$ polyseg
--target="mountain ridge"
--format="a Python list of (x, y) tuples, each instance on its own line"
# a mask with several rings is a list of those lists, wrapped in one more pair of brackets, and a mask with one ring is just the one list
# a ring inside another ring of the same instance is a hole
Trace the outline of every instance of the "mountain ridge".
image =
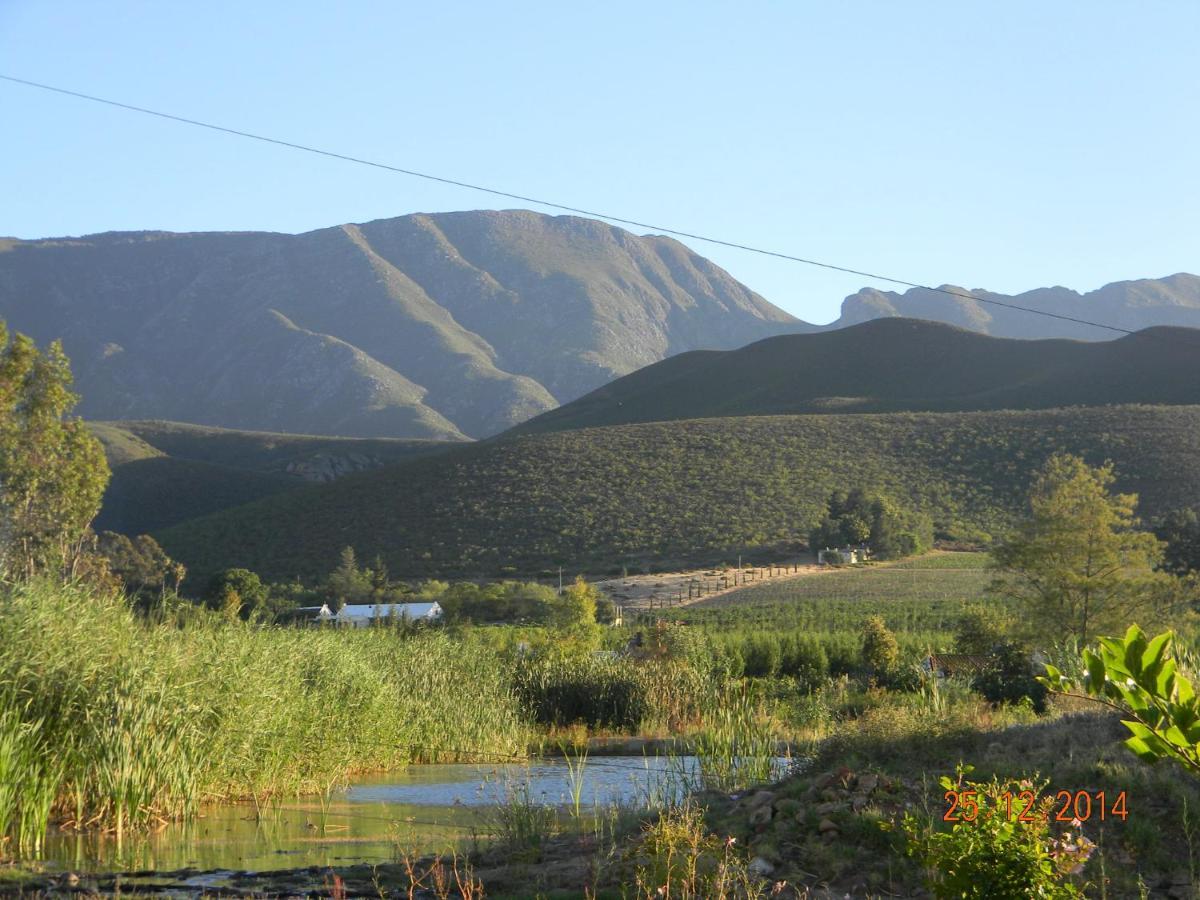
[[(1061, 286), (1037, 288), (1012, 296), (977, 288), (967, 289), (945, 283), (936, 290), (915, 287), (901, 293), (866, 287), (844, 299), (838, 319), (819, 328), (831, 331), (883, 317), (917, 318), (944, 322), (997, 337), (1036, 339), (1059, 337), (1089, 340), (1111, 340), (1115, 329), (1135, 332), (1157, 325), (1200, 327), (1200, 276), (1180, 271), (1169, 276), (1117, 281), (1083, 293)], [(1090, 320), (1111, 329), (1000, 306), (988, 300), (1081, 320)]]
[(606, 571), (615, 566), (676, 564), (680, 559), (727, 560), (743, 550), (779, 548), (793, 554), (820, 516), (830, 492), (858, 487), (881, 491), (905, 506), (930, 513), (938, 535), (955, 540), (986, 540), (1011, 528), (1024, 511), (1030, 479), (1053, 452), (1076, 452), (1092, 463), (1113, 462), (1120, 490), (1141, 493), (1141, 513), (1150, 518), (1200, 501), (1200, 406), (1133, 405), (1050, 410), (731, 417), (620, 425), (523, 435), (456, 446), (437, 455), (349, 475), (332, 483), (304, 486), (154, 532), (167, 552), (199, 576), (227, 566), (245, 566), (267, 577), (319, 578), (336, 566), (339, 552), (349, 544), (364, 558), (381, 557), (391, 572), (407, 577), (493, 577), (563, 568), (569, 573)]
[(1178, 405), (1200, 403), (1200, 330), (1162, 326), (1102, 343), (1063, 339), (1024, 340), (994, 337), (945, 323), (885, 317), (834, 331), (770, 337), (732, 351), (695, 351), (669, 358), (616, 380), (583, 397), (514, 427), (510, 435), (601, 426), (728, 416), (839, 413), (932, 412), (1054, 408), (1136, 403)]

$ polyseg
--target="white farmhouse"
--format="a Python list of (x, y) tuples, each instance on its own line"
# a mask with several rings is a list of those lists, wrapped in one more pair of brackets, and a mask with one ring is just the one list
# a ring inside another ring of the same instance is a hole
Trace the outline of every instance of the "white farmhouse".
[(384, 623), (406, 619), (411, 622), (436, 622), (442, 618), (443, 610), (438, 602), (379, 604), (346, 604), (335, 615), (327, 604), (322, 606), (315, 617), (318, 622), (331, 622), (341, 625), (356, 627), (368, 627), (376, 623)]

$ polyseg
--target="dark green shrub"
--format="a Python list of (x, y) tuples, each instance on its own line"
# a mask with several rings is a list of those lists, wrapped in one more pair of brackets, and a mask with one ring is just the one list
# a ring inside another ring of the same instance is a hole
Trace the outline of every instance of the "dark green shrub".
[(1018, 644), (1010, 642), (999, 646), (995, 666), (975, 678), (972, 687), (992, 703), (1019, 703), (1027, 699), (1038, 713), (1045, 712), (1047, 688), (1036, 679), (1027, 649)]
[(580, 656), (566, 659), (544, 659), (520, 664), (514, 678), (514, 687), (522, 705), (537, 723), (548, 726), (564, 726), (580, 723), (594, 729), (635, 732), (652, 713), (649, 687), (634, 665), (626, 661), (592, 656)]
[(788, 636), (781, 640), (781, 661), (779, 674), (789, 676), (795, 679), (800, 690), (805, 692), (814, 690), (824, 684), (829, 675), (830, 665), (824, 649), (817, 640), (806, 636)]
[(744, 674), (748, 677), (772, 677), (779, 673), (782, 656), (778, 636), (767, 634), (754, 634), (743, 644), (742, 651), (744, 662)]

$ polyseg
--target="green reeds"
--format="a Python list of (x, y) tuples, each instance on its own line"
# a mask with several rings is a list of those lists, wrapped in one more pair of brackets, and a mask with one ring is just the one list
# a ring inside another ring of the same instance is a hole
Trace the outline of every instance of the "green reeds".
[(532, 795), (529, 781), (525, 778), (517, 778), (506, 784), (503, 801), (487, 811), (486, 825), (493, 838), (516, 858), (526, 862), (535, 862), (540, 858), (542, 847), (547, 840), (558, 831), (558, 816), (555, 808), (535, 799)]
[(0, 860), (6, 855), (6, 848), (17, 853), (35, 852), (39, 849), (50, 820), (51, 809), (62, 777), (61, 764), (47, 750), (42, 739), (42, 720), (23, 721), (11, 697), (0, 698)]
[(742, 687), (729, 690), (717, 698), (713, 708), (706, 713), (706, 726), (695, 736), (695, 750), (701, 783), (704, 788), (726, 791), (740, 790), (758, 784), (770, 783), (776, 777), (777, 743), (772, 726), (763, 716), (758, 704), (749, 689)]
[(280, 629), (201, 618), (183, 625), (139, 621), (123, 598), (76, 586), (34, 583), (0, 589), (0, 836), (7, 836), (10, 849), (28, 853), (53, 819), (64, 826), (122, 831), (191, 815), (202, 801), (325, 792), (352, 773), (461, 757), (451, 750), (485, 747), (495, 753), (522, 754), (530, 737), (499, 660), (478, 648), (469, 653), (443, 633), (407, 640), (387, 630)]

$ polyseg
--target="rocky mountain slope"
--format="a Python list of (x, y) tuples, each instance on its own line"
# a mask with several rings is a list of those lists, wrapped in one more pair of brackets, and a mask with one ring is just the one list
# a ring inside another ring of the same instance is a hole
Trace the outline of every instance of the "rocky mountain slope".
[(704, 347), (728, 348), (803, 325), (750, 291), (712, 263), (670, 238), (640, 237), (597, 221), (520, 211), (484, 211), (402, 217), (293, 235), (266, 233), (109, 233), (79, 238), (0, 241), (0, 318), (42, 342), (62, 337), (84, 399), (79, 412), (93, 419), (170, 419), (209, 425), (299, 433), (455, 439), (493, 434), (647, 364), (682, 351)]

